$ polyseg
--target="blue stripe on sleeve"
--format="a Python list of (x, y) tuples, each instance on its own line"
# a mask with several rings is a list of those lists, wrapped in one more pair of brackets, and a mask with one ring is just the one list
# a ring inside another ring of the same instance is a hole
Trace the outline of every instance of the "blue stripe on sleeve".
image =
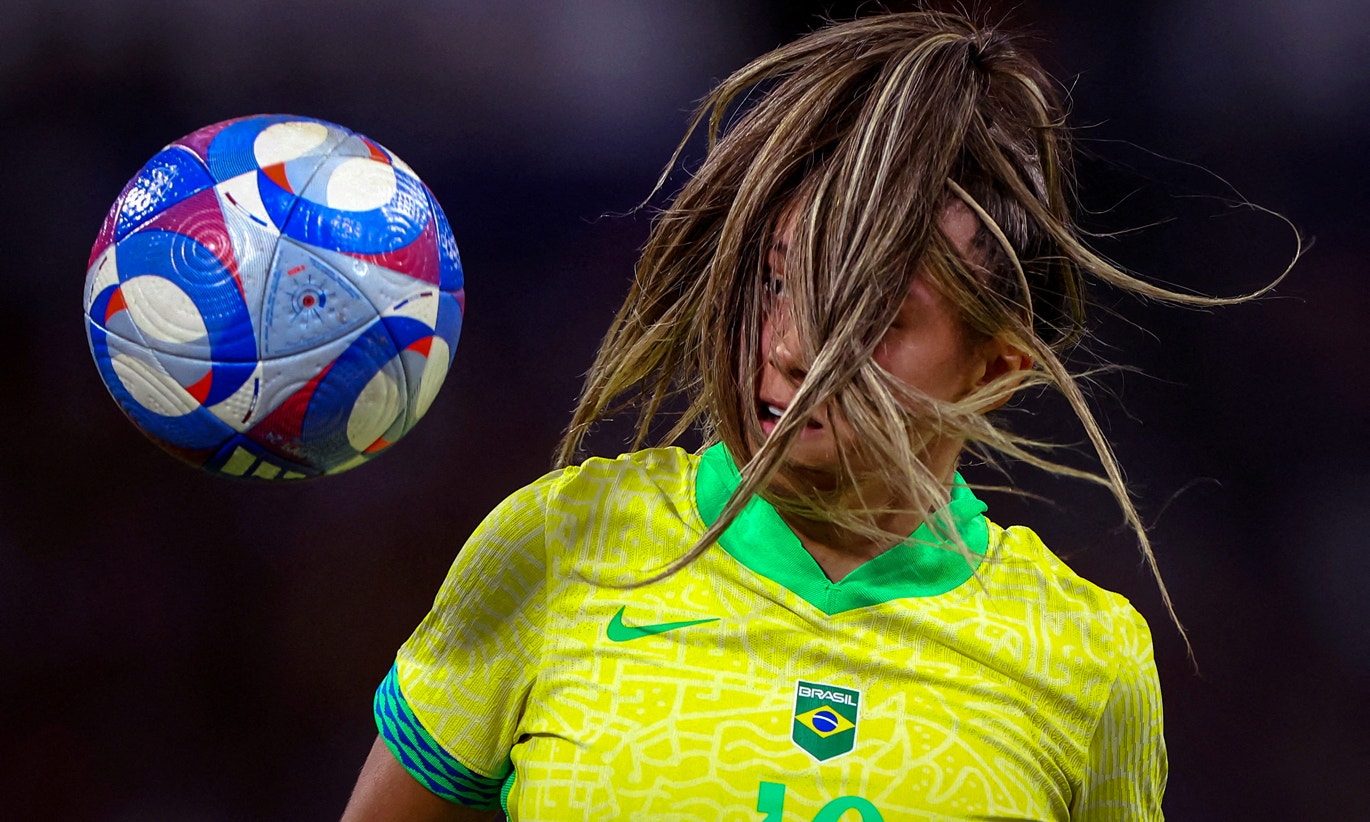
[(443, 749), (423, 727), (408, 705), (400, 689), (396, 667), (394, 665), (376, 691), (374, 709), (378, 729), (388, 748), (404, 768), (430, 791), (451, 802), (481, 809), (493, 809), (499, 806), (501, 788), (505, 779), (481, 776), (469, 770)]

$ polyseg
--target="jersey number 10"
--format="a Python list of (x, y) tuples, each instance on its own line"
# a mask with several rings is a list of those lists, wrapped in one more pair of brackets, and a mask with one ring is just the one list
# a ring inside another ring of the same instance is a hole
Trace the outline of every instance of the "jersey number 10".
[[(860, 822), (885, 822), (882, 814), (871, 802), (861, 797), (843, 796), (834, 799), (823, 806), (810, 822), (838, 822), (848, 810), (856, 810), (860, 815)], [(782, 822), (784, 810), (786, 788), (784, 784), (762, 781), (759, 786), (756, 811), (767, 814), (762, 822)]]

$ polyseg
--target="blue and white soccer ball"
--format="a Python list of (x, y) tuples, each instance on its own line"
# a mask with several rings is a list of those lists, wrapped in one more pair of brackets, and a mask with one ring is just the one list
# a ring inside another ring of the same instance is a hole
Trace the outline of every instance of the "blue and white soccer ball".
[(88, 344), (111, 395), (136, 426), (170, 453), (211, 472), (238, 477), (293, 479), (339, 472), (363, 463), (401, 438), (425, 414), (444, 380), (461, 331), (465, 280), (448, 220), (431, 193), (408, 166), (374, 141), (335, 124), (297, 116), (261, 115), (223, 122), (199, 130), (164, 148), (131, 180), (112, 207), (91, 252), (84, 298)]

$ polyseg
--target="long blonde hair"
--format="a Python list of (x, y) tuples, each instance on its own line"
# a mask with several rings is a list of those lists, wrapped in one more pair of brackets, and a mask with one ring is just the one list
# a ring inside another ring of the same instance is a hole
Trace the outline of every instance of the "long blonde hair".
[[(875, 466), (885, 487), (899, 490), (898, 510), (926, 514), (946, 503), (948, 491), (919, 458), (930, 436), (957, 437), (986, 458), (997, 455), (1110, 488), (1140, 545), (1172, 619), (1184, 634), (1116, 460), (1063, 356), (1083, 333), (1087, 279), (1165, 302), (1209, 306), (1250, 299), (1270, 289), (1234, 298), (1211, 298), (1164, 289), (1126, 273), (1086, 247), (1073, 221), (1070, 137), (1055, 87), (1039, 64), (1005, 33), (945, 12), (886, 14), (827, 26), (759, 58), (724, 80), (704, 100), (658, 186), (663, 185), (691, 135), (707, 122), (708, 156), (654, 223), (630, 291), (603, 342), (558, 453), (561, 465), (577, 460), (586, 434), (598, 420), (631, 408), (637, 415), (634, 449), (646, 444), (664, 407), (679, 412), (660, 442), (673, 442), (692, 428), (723, 442), (742, 467), (742, 481), (722, 513), (696, 545), (652, 579), (677, 571), (714, 543), (754, 493), (784, 510), (892, 543), (908, 535), (886, 534), (874, 524), (890, 507), (840, 506), (820, 491), (781, 491), (772, 483), (797, 435), (817, 408), (843, 416), (857, 436), (838, 458), (853, 484), (858, 466)], [(916, 276), (924, 276), (958, 308), (970, 333), (1001, 338), (1033, 357), (1033, 370), (993, 382), (958, 402), (940, 402), (884, 373), (871, 356)], [(755, 408), (761, 325), (767, 308), (765, 257), (784, 220), (791, 220), (784, 282), (806, 368), (802, 383), (770, 437), (761, 434)], [(1033, 384), (1059, 389), (1078, 417), (1102, 468), (1098, 474), (1069, 467), (1043, 456), (1049, 445), (1007, 432), (982, 410)], [(955, 252), (936, 225), (951, 198), (965, 203), (981, 220), (970, 261)]]

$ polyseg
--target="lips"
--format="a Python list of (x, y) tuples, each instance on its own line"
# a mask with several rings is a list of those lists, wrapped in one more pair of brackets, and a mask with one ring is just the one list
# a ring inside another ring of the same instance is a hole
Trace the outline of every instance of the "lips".
[[(784, 414), (786, 407), (760, 398), (758, 402), (758, 415), (763, 432), (768, 435), (774, 430), (780, 418)], [(811, 417), (801, 432), (801, 436), (822, 430), (824, 425)]]

